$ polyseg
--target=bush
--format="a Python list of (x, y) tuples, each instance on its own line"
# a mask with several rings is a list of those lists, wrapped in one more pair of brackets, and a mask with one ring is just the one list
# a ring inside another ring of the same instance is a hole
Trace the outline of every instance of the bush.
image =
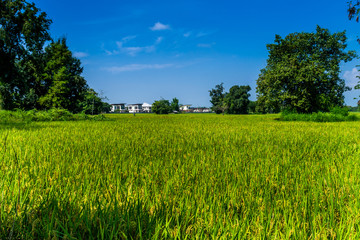
[(349, 109), (346, 107), (335, 107), (331, 109), (330, 112), (330, 113), (338, 115), (347, 116), (349, 115)]
[(279, 120), (286, 121), (303, 121), (322, 122), (331, 122), (352, 121), (357, 121), (358, 119), (359, 118), (355, 115), (349, 115), (347, 111), (347, 115), (343, 109), (338, 109), (333, 112), (327, 113), (321, 112), (309, 114), (300, 114), (289, 111), (283, 111), (280, 116)]
[(83, 113), (79, 114), (71, 114), (68, 110), (62, 109), (53, 109), (46, 111), (39, 111), (35, 110), (25, 111), (18, 109), (14, 111), (10, 111), (4, 110), (0, 111), (0, 122), (5, 123), (23, 122), (42, 121), (64, 121), (87, 120), (94, 120), (99, 121), (106, 120), (106, 117), (103, 115), (98, 115), (90, 116)]

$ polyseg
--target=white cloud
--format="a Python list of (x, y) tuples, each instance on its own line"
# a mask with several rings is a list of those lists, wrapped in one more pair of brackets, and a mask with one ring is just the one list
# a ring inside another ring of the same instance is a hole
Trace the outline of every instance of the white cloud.
[(347, 85), (352, 88), (356, 86), (360, 80), (358, 77), (359, 76), (360, 76), (359, 72), (357, 68), (354, 68), (350, 71), (345, 71), (344, 75), (343, 73), (343, 77), (345, 80)]
[(173, 66), (173, 64), (130, 64), (128, 65), (105, 68), (103, 69), (109, 72), (116, 73), (122, 72), (137, 71), (151, 69), (161, 69), (168, 68)]
[(159, 44), (163, 41), (163, 37), (158, 37), (155, 42), (155, 44)]
[(89, 56), (89, 54), (84, 52), (74, 52), (73, 55), (74, 57), (79, 58), (83, 58)]
[(149, 28), (153, 31), (168, 30), (170, 29), (170, 25), (165, 25), (159, 22), (158, 22), (156, 23), (155, 23), (153, 27), (151, 27)]
[(116, 42), (117, 48), (116, 50), (110, 51), (104, 49), (107, 55), (116, 55), (122, 53), (126, 54), (130, 56), (135, 56), (139, 54), (140, 53), (150, 53), (155, 51), (156, 49), (156, 47), (155, 46), (163, 41), (163, 37), (158, 37), (155, 41), (153, 45), (147, 46), (129, 46), (131, 47), (124, 46), (125, 44), (136, 37), (137, 36), (130, 36), (122, 38), (122, 41), (118, 41)]

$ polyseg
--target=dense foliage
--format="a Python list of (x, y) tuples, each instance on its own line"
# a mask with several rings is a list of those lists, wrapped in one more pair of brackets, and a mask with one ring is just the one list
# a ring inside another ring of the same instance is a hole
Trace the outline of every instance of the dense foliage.
[(248, 113), (248, 107), (250, 102), (249, 98), (250, 96), (249, 91), (251, 90), (250, 86), (242, 86), (234, 85), (234, 86), (230, 88), (229, 92), (225, 95), (224, 101), (227, 107), (226, 108), (226, 113), (233, 114), (244, 114)]
[(111, 105), (103, 101), (107, 98), (102, 97), (94, 90), (90, 88), (84, 93), (84, 99), (81, 103), (82, 112), (86, 114), (91, 114), (91, 115), (103, 113), (109, 113), (111, 108)]
[(249, 111), (249, 106), (250, 102), (249, 98), (250, 96), (249, 91), (251, 90), (250, 86), (241, 86), (235, 85), (231, 87), (228, 93), (224, 91), (223, 83), (215, 86), (215, 88), (209, 91), (211, 99), (210, 101), (212, 104), (212, 111), (218, 114), (222, 113), (235, 114), (247, 114)]
[(172, 108), (170, 104), (169, 100), (168, 100), (163, 99), (155, 101), (152, 105), (152, 112), (156, 113), (157, 114), (167, 114), (172, 112)]
[[(348, 4), (348, 16), (349, 20), (353, 20), (356, 15), (356, 22), (359, 22), (360, 5), (360, 1), (358, 0), (354, 1), (349, 1)], [(360, 80), (357, 85), (356, 84), (355, 89), (360, 89)], [(357, 39), (358, 43), (360, 43), (360, 39), (359, 38)], [(358, 105), (359, 106), (360, 106), (359, 102)], [(359, 76), (356, 77), (359, 78)]]
[(216, 85), (214, 89), (209, 90), (209, 94), (211, 98), (210, 101), (212, 105), (211, 110), (218, 114), (223, 112), (224, 110), (224, 100), (225, 94), (226, 94), (224, 90), (223, 83)]
[(51, 21), (44, 12), (42, 12), (32, 3), (28, 3), (24, 0), (9, 0), (5, 1), (0, 1), (0, 89), (0, 107), (4, 109), (11, 109), (15, 107), (19, 107), (25, 104), (24, 102), (28, 101), (34, 93), (35, 79), (31, 76), (27, 76), (29, 73), (29, 65), (32, 65), (34, 73), (39, 66), (36, 65), (37, 61), (41, 57), (44, 44), (51, 39), (48, 31)]
[(52, 21), (47, 16), (45, 13), (36, 8), (34, 3), (29, 3), (25, 0), (8, 0), (6, 1), (0, 1), (0, 99), (0, 109), (13, 109), (17, 108), (26, 110), (33, 109), (42, 109), (59, 108), (66, 109), (74, 113), (86, 111), (83, 107), (86, 103), (86, 95), (90, 90), (85, 80), (81, 75), (83, 71), (80, 60), (74, 57), (68, 47), (65, 38), (57, 40), (52, 40), (49, 33), (49, 28)]
[(277, 115), (226, 115), (220, 117), (214, 114), (191, 114), (163, 115), (149, 114), (138, 117), (117, 114), (108, 116), (114, 121), (97, 122), (93, 121), (41, 122), (18, 126), (0, 125), (0, 151), (2, 158), (0, 162), (0, 239), (19, 239), (343, 239), (359, 239), (360, 171), (359, 159), (360, 153), (360, 122), (326, 123), (273, 121)]
[(259, 110), (263, 112), (277, 112), (283, 109), (289, 109), (301, 113), (308, 113), (322, 111), (329, 111), (332, 107), (344, 105), (344, 97), (343, 92), (349, 89), (345, 85), (345, 81), (339, 77), (340, 71), (340, 63), (352, 60), (356, 55), (354, 51), (345, 52), (346, 44), (346, 39), (345, 32), (340, 32), (332, 34), (326, 29), (321, 28), (318, 26), (315, 33), (292, 33), (283, 38), (278, 35), (275, 38), (275, 43), (267, 45), (269, 55), (266, 68), (262, 69), (257, 82), (258, 104)]
[(27, 124), (33, 122), (37, 122), (60, 121), (65, 121), (88, 120), (108, 120), (104, 115), (99, 115), (91, 116), (84, 113), (74, 114), (64, 109), (58, 109), (54, 108), (47, 111), (30, 110), (28, 111), (19, 110), (14, 111), (4, 110), (0, 110), (0, 124), (9, 124), (10, 128), (14, 124)]
[(286, 121), (302, 121), (323, 122), (332, 122), (353, 121), (357, 121), (359, 120), (358, 115), (353, 114), (349, 116), (349, 109), (346, 107), (340, 108), (342, 107), (336, 107), (325, 113), (324, 112), (310, 113), (306, 114), (306, 113), (301, 114), (289, 111), (283, 111), (280, 116), (279, 120)]
[(177, 98), (173, 98), (171, 104), (170, 102), (171, 110), (174, 112), (178, 112), (180, 111), (179, 100)]

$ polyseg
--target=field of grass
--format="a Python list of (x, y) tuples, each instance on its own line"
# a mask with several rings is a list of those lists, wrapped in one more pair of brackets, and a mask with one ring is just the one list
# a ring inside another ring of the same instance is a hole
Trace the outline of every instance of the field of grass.
[(108, 115), (111, 121), (40, 122), (23, 124), (0, 124), (0, 239), (217, 239), (360, 239), (360, 122), (315, 123), (311, 122), (285, 122), (273, 120), (279, 115), (253, 115), (245, 116), (205, 114), (187, 114), (160, 116), (149, 114), (135, 115)]

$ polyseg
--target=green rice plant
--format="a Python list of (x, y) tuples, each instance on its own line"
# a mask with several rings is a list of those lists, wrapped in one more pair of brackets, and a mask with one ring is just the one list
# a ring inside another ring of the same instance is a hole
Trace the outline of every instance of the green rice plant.
[(274, 121), (280, 115), (248, 115), (184, 114), (161, 116), (153, 114), (114, 114), (105, 116), (113, 121), (76, 121), (30, 122), (26, 125), (4, 124), (0, 127), (0, 239), (259, 239), (359, 239), (360, 207), (360, 126), (358, 122), (330, 122)]

